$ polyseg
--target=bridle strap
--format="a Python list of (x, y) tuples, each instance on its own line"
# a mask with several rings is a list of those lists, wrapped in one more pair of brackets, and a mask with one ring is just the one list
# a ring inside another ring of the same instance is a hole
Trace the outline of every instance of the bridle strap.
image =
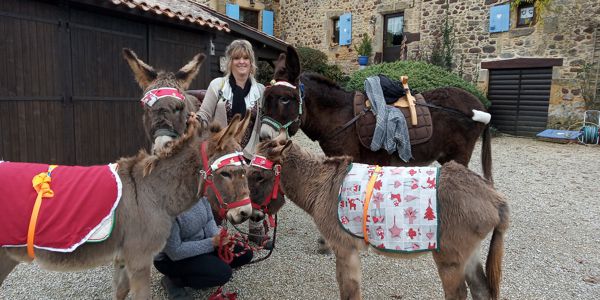
[(219, 204), (219, 217), (224, 218), (228, 210), (234, 208), (251, 204), (250, 198), (246, 198), (229, 203), (225, 203), (221, 194), (212, 181), (212, 172), (229, 165), (241, 166), (245, 163), (241, 152), (236, 152), (224, 155), (215, 160), (213, 164), (209, 166), (206, 150), (208, 142), (204, 141), (201, 145), (201, 155), (204, 167), (203, 174), (204, 184), (202, 188), (202, 196), (206, 195), (207, 188), (210, 186), (215, 194)]
[(280, 185), (280, 181), (281, 165), (275, 163), (263, 156), (258, 155), (254, 155), (253, 159), (252, 159), (250, 165), (254, 166), (269, 170), (273, 170), (275, 174), (274, 184), (273, 189), (271, 193), (267, 195), (261, 206), (255, 203), (251, 203), (253, 208), (261, 210), (262, 212), (271, 216), (268, 210), (268, 206), (270, 202), (277, 199), (279, 193)]

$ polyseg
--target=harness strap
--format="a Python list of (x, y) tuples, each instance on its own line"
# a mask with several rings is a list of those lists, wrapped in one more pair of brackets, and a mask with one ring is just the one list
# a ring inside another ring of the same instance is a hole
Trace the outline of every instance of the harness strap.
[(363, 116), (369, 111), (372, 109), (369, 107), (364, 107), (362, 111), (350, 120), (337, 129), (328, 137), (325, 139), (331, 139), (335, 137), (348, 128), (359, 119)]
[(35, 231), (40, 208), (44, 197), (48, 198), (52, 198), (54, 196), (54, 192), (50, 188), (51, 177), (51, 173), (58, 165), (49, 165), (48, 171), (40, 173), (32, 178), (32, 185), (35, 190), (38, 194), (35, 201), (29, 224), (27, 238), (27, 251), (28, 255), (31, 259), (35, 259), (34, 250), (34, 243)]
[(366, 192), (365, 198), (363, 206), (363, 224), (362, 222), (364, 239), (367, 244), (369, 243), (369, 238), (367, 230), (367, 223), (368, 209), (371, 198), (376, 180), (381, 169), (381, 167), (377, 165), (372, 174), (368, 182)]
[(279, 191), (281, 166), (280, 164), (276, 164), (265, 157), (255, 154), (250, 163), (252, 166), (256, 166), (265, 169), (269, 170), (273, 170), (275, 176), (273, 189), (271, 193), (267, 195), (261, 206), (255, 203), (251, 203), (253, 208), (262, 210), (264, 213), (269, 215), (269, 221), (272, 227), (274, 224), (273, 215), (269, 214), (268, 207), (271, 201), (277, 199)]
[(229, 209), (251, 204), (250, 198), (247, 198), (229, 203), (225, 203), (221, 194), (211, 179), (213, 170), (216, 170), (222, 167), (229, 165), (241, 166), (245, 163), (241, 152), (237, 152), (225, 155), (215, 160), (215, 162), (211, 165), (208, 164), (208, 158), (206, 152), (207, 143), (206, 141), (201, 144), (201, 155), (203, 163), (205, 167), (204, 174), (204, 184), (202, 188), (202, 196), (206, 195), (207, 188), (210, 186), (215, 194), (219, 203), (219, 217), (224, 218)]

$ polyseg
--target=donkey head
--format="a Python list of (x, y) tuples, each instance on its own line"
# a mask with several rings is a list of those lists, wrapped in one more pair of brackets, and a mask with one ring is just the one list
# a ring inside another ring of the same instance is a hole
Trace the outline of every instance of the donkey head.
[(152, 151), (155, 152), (177, 137), (181, 136), (185, 131), (188, 114), (196, 111), (198, 107), (197, 100), (192, 96), (184, 93), (198, 73), (200, 67), (205, 57), (205, 54), (198, 54), (188, 63), (175, 73), (162, 71), (156, 72), (154, 68), (143, 61), (130, 49), (123, 49), (123, 55), (132, 70), (136, 80), (144, 92), (141, 102), (144, 107), (143, 123), (147, 138), (153, 143)]
[(203, 174), (206, 180), (203, 185), (203, 190), (206, 190), (209, 201), (214, 211), (219, 212), (221, 218), (227, 218), (231, 223), (238, 224), (243, 222), (249, 218), (252, 212), (252, 208), (250, 202), (248, 185), (246, 174), (245, 162), (240, 144), (251, 118), (248, 112), (241, 121), (239, 115), (235, 116), (227, 127), (221, 130), (217, 127), (210, 128), (215, 134), (205, 143), (201, 146), (203, 151), (202, 155), (208, 157), (204, 164), (204, 170)]
[(285, 130), (281, 129), (279, 135), (273, 139), (264, 141), (258, 144), (255, 155), (248, 169), (248, 183), (250, 187), (250, 196), (253, 208), (251, 219), (255, 221), (261, 220), (265, 217), (265, 213), (276, 214), (285, 203), (285, 201), (279, 185), (279, 180), (283, 150), (291, 144), (291, 140), (287, 140), (287, 136)]
[(260, 134), (261, 139), (270, 139), (276, 136), (280, 128), (285, 128), (289, 135), (294, 135), (299, 129), (301, 120), (303, 107), (302, 98), (303, 88), (299, 80), (301, 70), (299, 57), (296, 51), (292, 46), (288, 46), (287, 53), (281, 53), (275, 64), (273, 80), (271, 86), (266, 88), (263, 97), (264, 98), (262, 124)]

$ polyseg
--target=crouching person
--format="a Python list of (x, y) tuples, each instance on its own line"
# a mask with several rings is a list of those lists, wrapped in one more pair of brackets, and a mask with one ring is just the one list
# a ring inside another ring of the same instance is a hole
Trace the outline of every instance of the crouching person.
[[(205, 197), (194, 206), (187, 211), (177, 216), (172, 226), (171, 233), (164, 248), (154, 259), (154, 265), (158, 271), (164, 275), (160, 283), (168, 294), (169, 299), (174, 300), (193, 299), (184, 288), (202, 289), (220, 286), (229, 281), (232, 275), (232, 268), (236, 268), (246, 264), (252, 260), (253, 253), (249, 251), (235, 258), (228, 264), (219, 258), (216, 249), (220, 242), (219, 231), (214, 219), (210, 205)], [(234, 253), (242, 252), (242, 247), (236, 246)]]

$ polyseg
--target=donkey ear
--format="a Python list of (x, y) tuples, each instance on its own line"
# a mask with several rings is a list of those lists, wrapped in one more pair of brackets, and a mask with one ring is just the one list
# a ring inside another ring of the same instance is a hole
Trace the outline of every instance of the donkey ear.
[(217, 146), (218, 149), (222, 150), (227, 140), (234, 137), (238, 127), (239, 126), (240, 118), (239, 114), (236, 114), (232, 119), (228, 126), (220, 131), (218, 135)]
[(238, 127), (235, 134), (235, 138), (238, 143), (242, 143), (241, 142), (247, 130), (251, 118), (251, 114), (250, 110), (246, 110), (246, 113), (244, 117)]
[(294, 47), (288, 45), (287, 50), (286, 63), (286, 67), (288, 75), (288, 82), (297, 82), (299, 75), (300, 77), (301, 69), (299, 56)]
[(157, 72), (153, 68), (138, 58), (134, 51), (125, 47), (123, 50), (123, 55), (130, 67), (139, 85), (142, 89), (146, 89), (151, 82), (157, 78)]
[(278, 162), (281, 162), (284, 150), (285, 150), (292, 145), (292, 140), (287, 140), (286, 142), (282, 143), (278, 141), (271, 141), (269, 144), (270, 148), (268, 148), (267, 152), (267, 156), (270, 160)]
[(180, 69), (175, 75), (175, 76), (183, 90), (187, 90), (191, 83), (198, 73), (201, 65), (205, 58), (205, 54), (201, 53), (196, 55), (193, 59)]

